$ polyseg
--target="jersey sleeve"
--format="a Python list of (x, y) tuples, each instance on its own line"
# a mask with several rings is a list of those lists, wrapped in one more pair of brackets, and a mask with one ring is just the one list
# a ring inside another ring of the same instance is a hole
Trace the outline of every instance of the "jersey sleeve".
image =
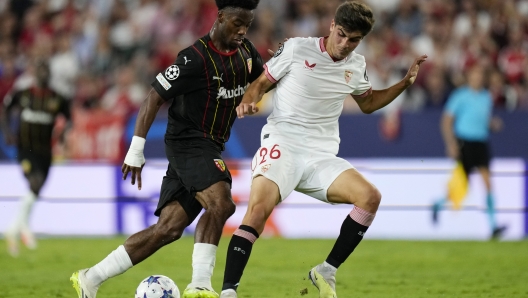
[(175, 62), (170, 66), (156, 76), (156, 78), (151, 85), (163, 99), (168, 100), (178, 96), (192, 92), (198, 89), (200, 84), (196, 82), (202, 78), (205, 70), (203, 59), (194, 47), (189, 47), (179, 53)]
[(460, 92), (461, 94), (460, 90), (457, 90), (450, 95), (445, 106), (444, 113), (446, 113), (450, 115), (455, 116), (460, 109), (461, 100)]
[(251, 83), (257, 79), (262, 73), (264, 70), (264, 64), (261, 56), (253, 44), (251, 44), (252, 50), (251, 54), (252, 58), (252, 70), (249, 79), (249, 83)]
[(369, 80), (366, 67), (366, 63), (363, 58), (363, 62), (360, 67), (359, 72), (361, 74), (356, 88), (352, 93), (352, 94), (355, 98), (359, 98), (367, 96), (372, 92), (372, 86), (370, 81)]
[(291, 70), (295, 45), (295, 41), (293, 39), (289, 39), (276, 51), (274, 56), (264, 65), (264, 70), (265, 74), (270, 81), (274, 83), (278, 81)]

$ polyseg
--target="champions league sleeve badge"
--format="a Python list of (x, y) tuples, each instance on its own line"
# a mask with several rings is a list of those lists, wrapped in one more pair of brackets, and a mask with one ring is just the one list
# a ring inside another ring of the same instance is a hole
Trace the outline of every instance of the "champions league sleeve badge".
[(171, 65), (170, 68), (169, 66), (165, 72), (165, 77), (169, 80), (173, 80), (177, 79), (180, 73), (179, 67), (176, 65)]
[(284, 48), (284, 44), (281, 44), (281, 45), (277, 51), (275, 53), (273, 57), (277, 57), (282, 53)]

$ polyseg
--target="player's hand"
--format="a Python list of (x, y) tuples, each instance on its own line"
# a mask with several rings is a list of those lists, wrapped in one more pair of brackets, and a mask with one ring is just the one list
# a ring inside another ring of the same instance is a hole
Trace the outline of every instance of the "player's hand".
[(246, 103), (242, 102), (237, 106), (236, 110), (238, 118), (244, 118), (244, 115), (252, 115), (258, 112), (260, 110), (259, 109), (256, 103)]
[(497, 117), (493, 117), (490, 122), (490, 128), (492, 132), (498, 132), (502, 130), (504, 126), (504, 124), (501, 118)]
[(412, 85), (415, 81), (419, 71), (420, 65), (424, 62), (425, 62), (428, 56), (427, 55), (423, 55), (419, 57), (415, 59), (415, 60), (409, 69), (404, 79), (406, 84), (406, 86), (408, 86)]
[(142, 186), (141, 173), (145, 163), (145, 159), (144, 157), (143, 150), (137, 150), (130, 148), (125, 158), (124, 162), (122, 166), (123, 180), (126, 180), (128, 173), (131, 173), (131, 184), (135, 186), (136, 178), (138, 183), (138, 188), (140, 191)]
[[(270, 49), (267, 50), (267, 51), (271, 58), (272, 57), (275, 55), (275, 52)], [(286, 41), (290, 38), (286, 38), (285, 37), (284, 42), (280, 42), (279, 45), (279, 49)]]

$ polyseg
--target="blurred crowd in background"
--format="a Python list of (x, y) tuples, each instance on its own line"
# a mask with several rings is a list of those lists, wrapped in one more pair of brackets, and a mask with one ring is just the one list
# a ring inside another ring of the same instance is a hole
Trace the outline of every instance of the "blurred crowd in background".
[[(49, 58), (52, 72), (51, 84), (54, 89), (71, 100), (75, 108), (107, 110), (116, 113), (130, 113), (138, 108), (156, 74), (171, 64), (179, 51), (193, 43), (195, 39), (208, 33), (216, 17), (217, 9), (213, 0), (0, 0), (0, 99), (12, 88), (21, 88), (31, 75), (28, 62), (35, 58)], [(464, 83), (464, 70), (478, 63), (485, 66), (496, 107), (512, 110), (528, 108), (528, 1), (500, 0), (366, 0), (376, 14), (375, 28), (356, 51), (367, 58), (368, 74), (375, 89), (382, 89), (399, 80), (417, 55), (426, 53), (430, 58), (421, 72), (416, 85), (405, 93), (392, 108), (415, 112), (425, 109), (440, 109), (453, 89)], [(266, 49), (275, 49), (285, 37), (326, 36), (335, 10), (342, 0), (261, 0), (254, 22), (248, 36), (260, 51), (264, 60), (269, 59)], [(345, 112), (359, 112), (351, 100), (345, 106)]]
[[(76, 114), (93, 111), (106, 118), (115, 115), (126, 118), (134, 115), (146, 95), (155, 76), (174, 61), (178, 52), (209, 32), (217, 14), (215, 0), (0, 0), (0, 100), (11, 90), (25, 87), (32, 82), (31, 60), (44, 58), (49, 60), (51, 69), (51, 85), (57, 92), (71, 100), (75, 127)], [(488, 83), (496, 108), (511, 111), (528, 110), (528, 0), (364, 0), (375, 11), (376, 21), (374, 29), (355, 51), (366, 57), (369, 77), (375, 89), (383, 89), (400, 80), (417, 55), (426, 54), (430, 57), (422, 68), (416, 83), (384, 110), (390, 112), (419, 112), (428, 109), (441, 109), (452, 91), (464, 83), (464, 72), (477, 63), (485, 67)], [(326, 36), (336, 8), (343, 1), (337, 0), (261, 0), (248, 36), (258, 49), (265, 61), (269, 59), (266, 49), (275, 50), (285, 37)], [(344, 105), (344, 113), (358, 113), (359, 109), (351, 98)]]

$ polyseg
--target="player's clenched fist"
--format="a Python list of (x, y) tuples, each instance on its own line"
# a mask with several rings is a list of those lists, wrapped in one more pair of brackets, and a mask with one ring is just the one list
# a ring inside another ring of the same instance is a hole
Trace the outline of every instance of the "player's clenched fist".
[(244, 115), (252, 115), (258, 112), (260, 110), (259, 109), (256, 103), (247, 103), (241, 102), (237, 107), (236, 109), (238, 118), (244, 118)]

